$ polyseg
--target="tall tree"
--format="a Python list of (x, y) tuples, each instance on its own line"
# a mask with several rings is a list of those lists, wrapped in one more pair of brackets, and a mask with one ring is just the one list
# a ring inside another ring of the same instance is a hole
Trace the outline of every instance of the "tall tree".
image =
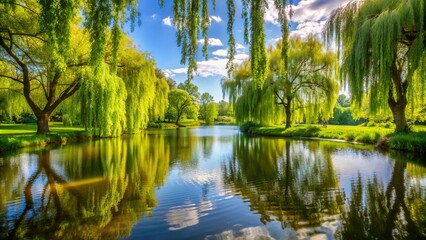
[[(325, 32), (326, 40), (329, 44), (336, 42), (342, 59), (342, 72), (351, 92), (353, 101), (360, 106), (368, 89), (370, 94), (369, 104), (371, 113), (378, 113), (389, 107), (392, 113), (396, 126), (395, 132), (409, 131), (406, 118), (406, 109), (408, 101), (408, 90), (414, 81), (420, 81), (421, 86), (425, 82), (424, 73), (426, 66), (426, 55), (425, 51), (426, 39), (426, 0), (409, 0), (405, 1), (395, 0), (366, 0), (352, 2), (334, 11), (328, 21)], [(417, 71), (423, 71), (423, 79), (414, 77)]]
[(23, 94), (27, 103), (37, 118), (37, 133), (45, 133), (49, 131), (48, 123), (50, 114), (66, 99), (73, 95), (80, 88), (82, 76), (82, 66), (87, 65), (88, 60), (85, 56), (89, 53), (89, 43), (85, 35), (74, 21), (67, 26), (70, 43), (65, 48), (60, 50), (60, 54), (58, 48), (62, 44), (56, 45), (51, 41), (63, 41), (59, 39), (54, 40), (48, 29), (41, 22), (41, 17), (47, 17), (42, 14), (43, 6), (37, 2), (28, 0), (19, 2), (9, 1), (0, 4), (0, 60), (7, 64), (7, 71), (0, 72), (0, 81), (12, 81), (22, 86), (14, 90)]
[(175, 123), (178, 124), (180, 120), (184, 113), (191, 116), (192, 117), (196, 118), (198, 115), (198, 107), (196, 104), (196, 99), (192, 96), (186, 91), (181, 89), (172, 89), (169, 93), (169, 110), (168, 110), (176, 119)]
[(200, 116), (199, 115), (200, 119), (201, 119), (205, 120), (207, 115), (207, 106), (211, 103), (213, 102), (213, 96), (206, 92), (201, 95), (199, 102), (200, 110), (199, 112)]
[(209, 125), (213, 124), (215, 119), (217, 119), (219, 113), (219, 109), (218, 104), (214, 102), (209, 102), (211, 103), (207, 104), (206, 109), (205, 120), (208, 125)]
[(326, 120), (332, 117), (332, 112), (337, 96), (339, 86), (336, 80), (337, 64), (335, 54), (323, 51), (321, 43), (311, 35), (308, 39), (304, 40), (297, 38), (291, 39), (290, 43), (290, 47), (287, 59), (287, 67), (283, 67), (282, 54), (282, 46), (280, 42), (276, 48), (271, 48), (269, 52), (270, 73), (261, 91), (258, 89), (254, 83), (250, 69), (247, 62), (236, 69), (232, 79), (225, 79), (223, 82), (223, 88), (229, 94), (231, 102), (235, 103), (236, 122), (255, 121), (265, 124), (280, 123), (285, 116), (286, 127), (290, 127), (292, 121), (300, 122), (304, 120), (308, 122), (317, 122), (319, 119)]
[(193, 97), (197, 100), (200, 98), (200, 94), (198, 90), (198, 86), (194, 85), (190, 80), (187, 80), (182, 83), (179, 83), (177, 87), (179, 89), (181, 89), (187, 92)]

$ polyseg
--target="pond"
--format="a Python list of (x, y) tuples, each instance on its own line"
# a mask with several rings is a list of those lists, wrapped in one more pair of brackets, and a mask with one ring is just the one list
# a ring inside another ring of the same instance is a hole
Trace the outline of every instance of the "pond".
[(25, 150), (0, 156), (0, 239), (234, 239), (426, 239), (426, 167), (413, 162), (426, 157), (402, 152), (381, 153), (369, 146), (323, 141), (287, 139), (245, 136), (234, 126), (215, 126), (166, 130), (149, 130), (140, 135), (94, 141), (41, 149)]

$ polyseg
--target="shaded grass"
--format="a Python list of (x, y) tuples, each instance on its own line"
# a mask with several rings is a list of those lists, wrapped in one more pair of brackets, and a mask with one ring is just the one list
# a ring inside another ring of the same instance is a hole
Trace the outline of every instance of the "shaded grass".
[(393, 149), (404, 150), (412, 151), (417, 152), (426, 152), (426, 131), (419, 131), (415, 132), (407, 133), (394, 134), (390, 135), (389, 140), (389, 147)]
[(68, 142), (74, 142), (92, 138), (92, 135), (84, 130), (84, 128), (76, 127), (65, 127), (60, 123), (51, 123), (50, 128), (51, 132), (48, 134), (36, 134), (36, 124), (0, 124), (0, 151), (5, 151), (14, 150), (19, 148), (35, 146), (44, 146), (48, 144), (62, 144)]
[(426, 152), (426, 126), (412, 126), (412, 132), (403, 134), (393, 134), (394, 130), (389, 128), (379, 127), (351, 126), (342, 126), (330, 125), (326, 126), (310, 125), (297, 125), (287, 129), (283, 126), (262, 127), (260, 126), (250, 126), (245, 132), (256, 135), (292, 137), (322, 138), (327, 139), (335, 139), (353, 142), (371, 144), (376, 144), (383, 138), (388, 139), (388, 147), (394, 149), (421, 152)]
[(201, 123), (197, 120), (191, 119), (185, 119), (180, 121), (179, 120), (178, 126), (183, 127), (199, 126), (200, 124)]

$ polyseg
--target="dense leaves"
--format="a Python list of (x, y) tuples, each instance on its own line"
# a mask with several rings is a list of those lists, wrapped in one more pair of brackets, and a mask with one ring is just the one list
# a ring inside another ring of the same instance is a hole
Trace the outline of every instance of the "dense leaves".
[(196, 99), (192, 96), (186, 91), (181, 89), (172, 89), (169, 94), (168, 101), (169, 99), (169, 105), (168, 112), (174, 119), (175, 117), (175, 123), (178, 124), (181, 119), (183, 115), (187, 116), (193, 119), (197, 119), (199, 108), (197, 104), (196, 106)]
[(334, 105), (335, 104), (339, 87), (336, 74), (338, 69), (335, 55), (329, 52), (323, 52), (321, 43), (312, 36), (305, 40), (295, 38), (290, 41), (289, 59), (288, 70), (283, 72), (281, 52), (281, 43), (276, 47), (269, 50), (270, 73), (261, 90), (259, 90), (254, 80), (247, 62), (236, 69), (232, 79), (225, 79), (223, 82), (223, 90), (229, 94), (231, 102), (235, 103), (235, 113), (237, 122), (254, 121), (264, 124), (278, 124), (285, 119), (286, 127), (289, 127), (292, 121), (299, 122), (305, 121), (309, 123), (317, 122), (319, 119), (326, 120), (332, 117)]
[[(425, 51), (426, 37), (425, 33), (426, 19), (425, 15), (426, 9), (426, 1), (420, 0), (397, 1), (379, 0), (368, 0), (360, 2), (352, 2), (347, 5), (336, 10), (331, 16), (328, 22), (325, 34), (326, 41), (330, 44), (336, 40), (342, 61), (342, 72), (351, 92), (353, 101), (360, 106), (368, 88), (369, 92), (369, 107), (372, 113), (381, 113), (389, 106), (396, 124), (396, 131), (406, 131), (408, 127), (406, 119), (406, 109), (409, 98), (415, 94), (407, 95), (407, 90), (414, 84), (424, 86)], [(422, 75), (420, 78), (415, 75)], [(420, 86), (419, 90), (424, 88)]]

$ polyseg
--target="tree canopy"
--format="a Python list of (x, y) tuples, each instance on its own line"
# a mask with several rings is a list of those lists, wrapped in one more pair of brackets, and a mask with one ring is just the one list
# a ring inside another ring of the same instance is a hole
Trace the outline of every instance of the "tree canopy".
[[(137, 1), (42, 1), (26, 0), (24, 1), (1, 1), (0, 8), (0, 84), (1, 90), (8, 90), (9, 97), (15, 94), (6, 104), (22, 102), (15, 93), (23, 95), (26, 103), (37, 118), (38, 133), (49, 132), (49, 118), (53, 112), (59, 111), (74, 120), (77, 112), (81, 113), (81, 123), (100, 136), (116, 136), (125, 131), (134, 132), (146, 127), (148, 120), (162, 118), (167, 107), (168, 86), (163, 76), (157, 76), (155, 63), (149, 55), (141, 52), (121, 31), (117, 24), (126, 20), (126, 11), (130, 9), (132, 13), (128, 17), (134, 20)], [(2, 109), (4, 115), (10, 114), (10, 109)], [(71, 102), (63, 104), (67, 98), (72, 98)], [(80, 94), (72, 96), (81, 89)], [(77, 15), (80, 10), (84, 15)], [(1, 91), (2, 97), (5, 92)]]
[(178, 124), (184, 114), (194, 119), (197, 119), (199, 108), (197, 104), (196, 106), (196, 99), (192, 96), (186, 91), (181, 89), (172, 89), (169, 93), (169, 107), (168, 111), (170, 115), (176, 119), (174, 123)]
[(304, 40), (298, 38), (294, 38), (289, 41), (290, 45), (288, 56), (288, 68), (285, 72), (282, 63), (282, 46), (280, 42), (275, 48), (269, 49), (269, 75), (261, 90), (258, 89), (256, 84), (252, 79), (252, 74), (247, 62), (237, 68), (231, 79), (224, 79), (223, 84), (223, 90), (229, 94), (231, 102), (235, 103), (236, 122), (255, 121), (264, 124), (280, 123), (285, 115), (286, 127), (289, 127), (292, 121), (300, 122), (304, 120), (308, 122), (316, 122), (320, 119), (327, 120), (332, 117), (332, 111), (337, 98), (339, 87), (337, 80), (338, 67), (335, 54), (323, 51), (321, 43), (311, 35), (308, 39)]
[(426, 26), (426, 0), (409, 0), (405, 1), (395, 0), (367, 0), (362, 2), (354, 1), (334, 11), (326, 24), (325, 38), (329, 45), (336, 41), (342, 61), (342, 70), (343, 78), (348, 85), (354, 102), (360, 107), (363, 97), (369, 94), (369, 107), (372, 113), (383, 112), (386, 108), (390, 107), (396, 126), (396, 131), (404, 131), (408, 130), (406, 118), (406, 107), (410, 97), (409, 90), (414, 85), (421, 86), (418, 90), (424, 91), (426, 56), (425, 48), (426, 42), (425, 30)]

